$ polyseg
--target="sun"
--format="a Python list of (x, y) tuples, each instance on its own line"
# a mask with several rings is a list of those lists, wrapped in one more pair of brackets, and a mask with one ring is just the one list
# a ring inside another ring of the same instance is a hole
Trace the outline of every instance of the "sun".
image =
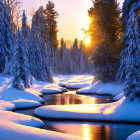
[(87, 36), (84, 38), (84, 42), (87, 46), (88, 45), (91, 43), (91, 36)]

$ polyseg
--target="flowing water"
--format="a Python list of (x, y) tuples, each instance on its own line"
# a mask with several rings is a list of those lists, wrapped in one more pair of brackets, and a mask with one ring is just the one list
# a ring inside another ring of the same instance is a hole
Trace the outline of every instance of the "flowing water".
[[(79, 136), (85, 138), (85, 140), (126, 140), (126, 139), (128, 136), (136, 131), (140, 130), (140, 125), (120, 124), (111, 123), (107, 123), (87, 122), (77, 122), (69, 121), (71, 122), (65, 121), (67, 122), (56, 121), (52, 120), (54, 121), (41, 120), (45, 122), (44, 129), (54, 131), (70, 134), (77, 136)], [(90, 95), (90, 96), (81, 95), (77, 95), (76, 96), (75, 91), (69, 91), (63, 94), (62, 94), (44, 95), (43, 98), (45, 100), (45, 104), (43, 105), (59, 105), (78, 104), (91, 104), (108, 103), (113, 101), (108, 97), (103, 96), (99, 97), (100, 96), (94, 96)], [(17, 110), (16, 112), (18, 113), (30, 115), (34, 115), (33, 114), (34, 109), (29, 109), (25, 110)]]

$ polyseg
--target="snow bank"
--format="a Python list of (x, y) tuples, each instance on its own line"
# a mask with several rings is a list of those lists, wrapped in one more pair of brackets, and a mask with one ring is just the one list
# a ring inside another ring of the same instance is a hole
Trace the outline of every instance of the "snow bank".
[(127, 140), (140, 140), (140, 131), (138, 131), (134, 133), (127, 138)]
[(58, 83), (59, 86), (66, 86), (66, 88), (70, 88), (75, 89), (83, 88), (91, 85), (92, 82), (94, 77), (91, 75), (56, 75), (54, 79), (56, 83)]
[(0, 134), (1, 134), (0, 138), (3, 140), (10, 140), (8, 139), (15, 140), (82, 140), (82, 138), (80, 138), (73, 136), (60, 133), (54, 132), (49, 131), (36, 128), (32, 128), (27, 126), (24, 126), (10, 122), (5, 121), (1, 120), (0, 119), (1, 124), (0, 122)]
[(75, 93), (80, 94), (89, 94), (87, 93), (92, 94), (98, 94), (103, 95), (101, 94), (105, 95), (105, 94), (114, 96), (119, 94), (123, 92), (124, 86), (122, 83), (116, 83), (118, 82), (110, 83), (103, 83), (99, 81), (94, 83), (92, 83), (94, 84), (90, 86), (82, 89), (80, 89)]
[(119, 94), (114, 97), (113, 96), (113, 100), (117, 101), (123, 98), (124, 97), (124, 93), (121, 93)]
[(35, 115), (45, 118), (67, 119), (82, 120), (95, 120), (99, 121), (124, 122), (129, 122), (136, 123), (136, 122), (140, 123), (140, 109), (139, 111), (140, 106), (140, 102), (136, 101), (137, 102), (126, 102), (125, 97), (120, 100), (116, 102), (104, 104), (92, 104), (84, 105), (86, 104), (78, 105), (61, 105), (45, 106), (41, 107), (35, 110)]
[(38, 96), (37, 94), (29, 92), (26, 90), (21, 90), (15, 89), (12, 85), (12, 77), (8, 76), (4, 76), (0, 75), (0, 100), (9, 101), (19, 100), (20, 99), (31, 100), (39, 102), (43, 102), (43, 99)]
[(6, 101), (0, 100), (0, 110), (4, 110), (9, 111), (16, 109), (15, 108), (14, 104), (11, 103)]
[(29, 116), (25, 115), (12, 112), (6, 111), (4, 111), (0, 110), (0, 120), (2, 120), (10, 122), (17, 123), (23, 125), (34, 127), (42, 127), (44, 125), (42, 121), (34, 117)]
[(36, 101), (33, 101), (29, 100), (19, 99), (20, 100), (15, 100), (11, 102), (15, 105), (16, 110), (17, 109), (22, 109), (27, 108), (25, 109), (30, 108), (42, 106), (40, 105), (42, 104)]
[(0, 92), (0, 98), (1, 100), (10, 101), (19, 100), (20, 99), (31, 100), (39, 102), (43, 102), (43, 99), (40, 97), (32, 93), (24, 91), (25, 90), (19, 90), (14, 88), (10, 85), (9, 87), (5, 88), (1, 91)]
[(44, 82), (35, 80), (34, 78), (33, 80), (33, 84), (30, 89), (33, 90), (40, 92), (44, 94), (48, 94), (46, 93), (52, 94), (57, 93), (61, 93), (68, 90), (66, 90), (66, 89), (61, 87), (54, 83), (51, 84), (51, 83)]

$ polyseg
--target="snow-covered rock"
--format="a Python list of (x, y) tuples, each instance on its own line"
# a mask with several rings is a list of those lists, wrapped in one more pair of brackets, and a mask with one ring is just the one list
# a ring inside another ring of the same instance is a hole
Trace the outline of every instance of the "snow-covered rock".
[(39, 108), (35, 110), (35, 115), (40, 116), (38, 117), (57, 119), (61, 119), (86, 120), (106, 121), (117, 122), (125, 122), (140, 123), (140, 112), (139, 107), (140, 109), (140, 103), (139, 101), (131, 102), (127, 102), (124, 96), (122, 99), (116, 102), (104, 104), (92, 104), (84, 105), (86, 104), (78, 105), (60, 105), (44, 106)]
[(122, 83), (116, 83), (118, 82), (110, 83), (104, 83), (99, 81), (94, 83), (90, 86), (82, 89), (80, 89), (75, 93), (80, 94), (96, 94), (103, 95), (101, 94), (106, 95), (110, 95), (114, 96), (119, 94), (123, 92), (124, 86), (124, 84)]

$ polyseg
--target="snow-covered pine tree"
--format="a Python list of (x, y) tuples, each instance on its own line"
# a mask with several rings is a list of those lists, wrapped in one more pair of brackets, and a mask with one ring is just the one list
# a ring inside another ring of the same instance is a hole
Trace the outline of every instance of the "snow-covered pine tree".
[(54, 82), (53, 81), (52, 68), (54, 72), (54, 66), (53, 68), (54, 64), (54, 59), (53, 46), (52, 42), (51, 42), (49, 38), (48, 42), (47, 49), (47, 60), (48, 72), (47, 70), (48, 77), (50, 82)]
[(28, 60), (26, 53), (26, 50), (24, 38), (22, 34), (22, 33), (18, 27), (17, 36), (17, 42), (15, 47), (14, 48), (14, 53), (12, 59), (13, 64), (12, 68), (13, 74), (13, 86), (18, 89), (29, 88), (31, 83), (31, 77), (29, 69), (29, 65)]
[(0, 0), (0, 18), (1, 16), (0, 21), (0, 72), (3, 72), (4, 71), (5, 63), (5, 58), (7, 54), (8, 50), (4, 39), (3, 32), (3, 17), (2, 19), (3, 15), (3, 2), (4, 1)]
[(21, 30), (24, 37), (25, 39), (27, 36), (27, 35), (29, 32), (27, 25), (27, 18), (25, 12), (25, 10), (23, 10), (22, 21), (22, 29)]
[(62, 53), (62, 57), (61, 62), (62, 63), (61, 66), (61, 71), (63, 74), (67, 74), (68, 65), (67, 52), (67, 48), (66, 43), (62, 44), (64, 45)]
[(131, 8), (131, 5), (137, 1), (138, 0), (125, 0), (123, 4), (123, 18), (124, 30), (126, 28), (128, 19), (129, 17), (129, 12)]
[(30, 38), (29, 52), (29, 56), (30, 70), (31, 75), (36, 79), (40, 81), (45, 81), (45, 78), (43, 77), (42, 68), (42, 60), (43, 62), (42, 57), (41, 50), (39, 44), (39, 39), (38, 34), (36, 28), (35, 22), (34, 20), (34, 16), (32, 19), (31, 33)]
[(140, 97), (140, 66), (139, 68), (140, 64), (140, 33), (138, 28), (138, 24), (136, 18), (137, 20), (137, 14), (136, 16), (137, 9), (140, 4), (140, 0), (132, 4), (131, 8), (129, 12), (129, 17), (127, 22), (125, 34), (126, 44), (125, 43), (127, 51), (125, 58), (126, 60), (126, 68), (125, 73), (126, 75), (125, 80), (125, 84), (124, 93), (127, 99), (131, 101), (133, 101), (137, 96)]
[(14, 36), (12, 32), (10, 21), (10, 18), (8, 8), (6, 3), (4, 4), (3, 15), (3, 35), (8, 51), (7, 49), (6, 55), (8, 58), (8, 60), (9, 62), (12, 56), (12, 49), (14, 48), (11, 48), (15, 45), (15, 41)]
[(30, 67), (30, 71), (31, 73), (34, 78), (40, 81), (53, 82), (52, 77), (49, 66), (48, 67), (47, 55), (46, 46), (44, 38), (42, 38), (40, 34), (41, 34), (38, 29), (39, 29), (39, 23), (37, 26), (34, 19), (34, 16), (32, 20), (31, 32), (30, 43), (31, 41), (30, 45), (29, 54)]
[(78, 41), (79, 40), (75, 39), (74, 43), (71, 49), (70, 56), (71, 54), (71, 72), (75, 74), (79, 74), (79, 70), (80, 58), (79, 50), (78, 45)]
[(83, 50), (83, 42), (81, 40), (80, 45), (80, 63), (79, 70), (80, 68), (80, 73), (83, 74), (86, 72), (86, 68), (89, 69), (86, 67), (86, 63), (83, 62), (85, 62), (85, 58), (86, 58), (84, 53)]
[(120, 53), (120, 66), (117, 73), (116, 78), (118, 80), (123, 80), (124, 82), (126, 75), (126, 65), (127, 67), (126, 63), (128, 55), (128, 50), (129, 40), (127, 35), (126, 35), (128, 31), (126, 30), (128, 30), (127, 27), (128, 29), (127, 24), (129, 19), (130, 21), (129, 14), (129, 13), (131, 9), (132, 4), (137, 2), (139, 0), (125, 0), (123, 4), (123, 18), (124, 32), (125, 32), (124, 35), (124, 42), (125, 46), (124, 50)]

